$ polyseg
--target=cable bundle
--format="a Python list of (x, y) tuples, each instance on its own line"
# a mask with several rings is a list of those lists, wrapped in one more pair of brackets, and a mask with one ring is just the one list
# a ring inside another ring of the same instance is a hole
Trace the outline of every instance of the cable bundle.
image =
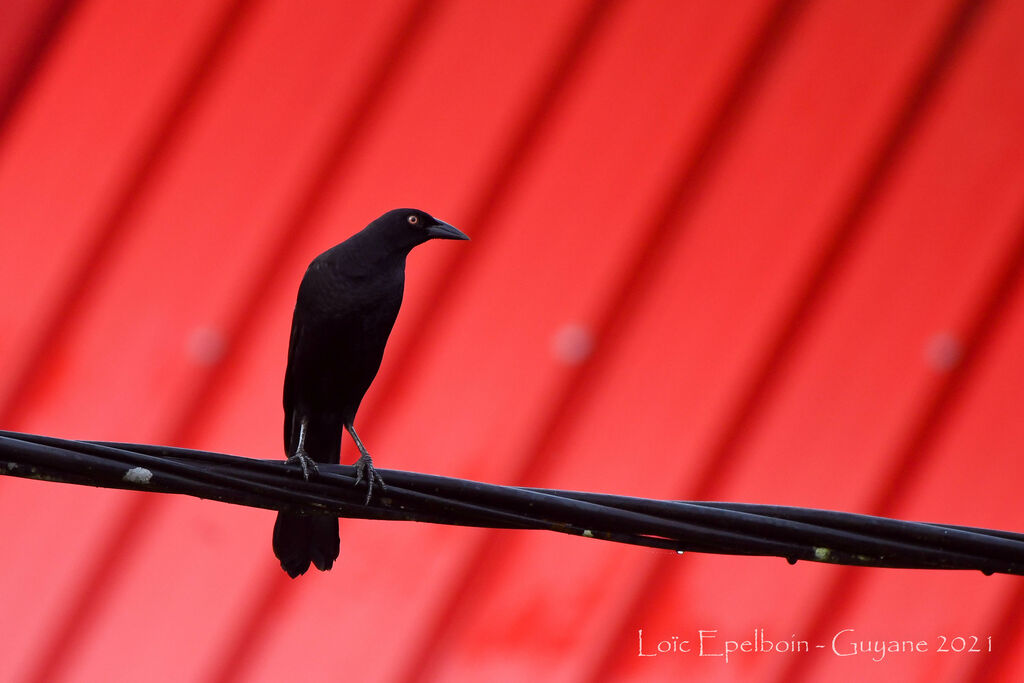
[(0, 474), (73, 484), (187, 495), (253, 507), (355, 518), (413, 521), (475, 527), (547, 530), (621, 543), (673, 550), (736, 555), (779, 556), (793, 563), (800, 560), (875, 567), (979, 570), (985, 573), (1024, 574), (1024, 534), (951, 525), (913, 522), (824, 510), (755, 504), (667, 501), (594, 493), (504, 486), (411, 472), (380, 470), (388, 488), (364, 506), (365, 490), (354, 487), (355, 469), (344, 465), (319, 465), (319, 475), (305, 482), (298, 468), (274, 461), (164, 446), (69, 440), (0, 430)]

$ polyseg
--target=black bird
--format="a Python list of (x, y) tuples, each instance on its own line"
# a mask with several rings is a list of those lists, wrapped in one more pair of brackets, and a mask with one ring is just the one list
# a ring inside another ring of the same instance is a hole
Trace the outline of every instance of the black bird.
[[(312, 260), (300, 284), (293, 317), (283, 395), (286, 461), (300, 465), (307, 480), (317, 462), (339, 464), (343, 429), (348, 431), (359, 450), (356, 485), (366, 480), (368, 504), (376, 484), (385, 487), (353, 425), (359, 405), (379, 369), (386, 344), (402, 302), (407, 254), (416, 246), (432, 239), (469, 239), (462, 231), (417, 209), (397, 209), (385, 213), (356, 234)], [(306, 571), (311, 561), (319, 570), (329, 570), (339, 553), (340, 542), (337, 517), (279, 512), (274, 529), (273, 549), (283, 568), (293, 579)]]

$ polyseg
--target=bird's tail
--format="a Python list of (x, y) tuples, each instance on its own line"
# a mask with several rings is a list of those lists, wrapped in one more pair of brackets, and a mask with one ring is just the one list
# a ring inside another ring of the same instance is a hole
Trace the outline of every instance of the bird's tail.
[(330, 570), (340, 551), (340, 543), (338, 518), (322, 515), (302, 515), (280, 512), (276, 521), (273, 534), (273, 549), (285, 572), (294, 578), (306, 572), (311, 562), (321, 571)]

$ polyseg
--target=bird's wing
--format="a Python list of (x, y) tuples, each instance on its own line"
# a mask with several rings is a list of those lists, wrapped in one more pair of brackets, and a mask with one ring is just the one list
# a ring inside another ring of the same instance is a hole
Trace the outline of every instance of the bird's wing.
[(283, 396), (283, 404), (285, 416), (284, 423), (284, 444), (286, 455), (291, 455), (291, 444), (295, 398), (294, 394), (293, 363), (297, 348), (302, 336), (302, 324), (298, 321), (299, 316), (293, 316), (293, 321), (290, 338), (287, 365), (285, 374)]

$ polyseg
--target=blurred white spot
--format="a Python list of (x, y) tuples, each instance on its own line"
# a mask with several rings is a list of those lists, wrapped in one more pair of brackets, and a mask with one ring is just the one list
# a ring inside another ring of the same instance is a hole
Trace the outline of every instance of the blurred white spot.
[(827, 548), (823, 547), (814, 547), (814, 555), (817, 560), (822, 561), (828, 561), (831, 556), (831, 550)]
[(579, 323), (567, 323), (555, 333), (553, 341), (553, 350), (555, 357), (566, 364), (575, 365), (582, 363), (592, 352), (594, 343), (593, 336), (589, 329)]
[(594, 536), (593, 532), (590, 530), (584, 530), (582, 535), (589, 538), (593, 538)]
[(926, 360), (935, 370), (948, 371), (956, 367), (962, 359), (963, 350), (960, 342), (952, 333), (942, 332), (935, 335), (928, 341), (926, 349)]
[(127, 471), (123, 478), (124, 481), (140, 484), (148, 484), (152, 477), (152, 472), (146, 468), (136, 467)]
[(223, 336), (219, 330), (204, 325), (195, 329), (188, 339), (188, 352), (195, 361), (203, 365), (212, 366), (219, 362), (223, 356), (226, 344)]

